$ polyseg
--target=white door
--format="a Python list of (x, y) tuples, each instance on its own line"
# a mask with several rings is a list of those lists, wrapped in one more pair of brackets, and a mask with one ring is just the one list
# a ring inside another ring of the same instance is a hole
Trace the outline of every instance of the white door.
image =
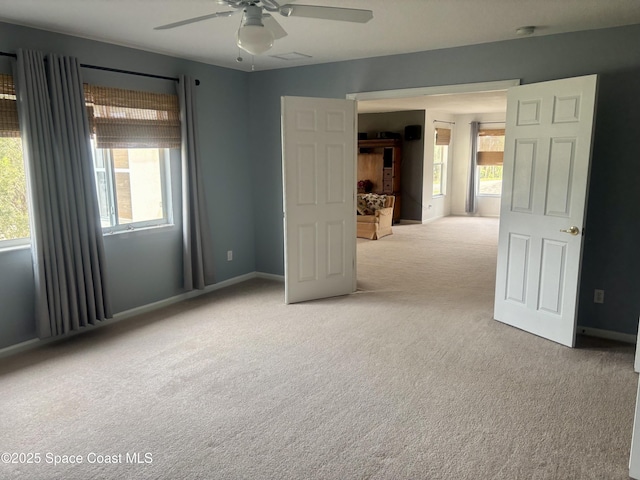
[(356, 101), (349, 100), (292, 97), (282, 97), (283, 188), (285, 269), (285, 303), (292, 303), (352, 293), (356, 288), (356, 228), (355, 187), (356, 165)]
[(597, 81), (595, 75), (514, 87), (508, 90), (506, 131), (494, 315), (495, 319), (570, 347), (574, 347), (578, 287), (588, 184)]

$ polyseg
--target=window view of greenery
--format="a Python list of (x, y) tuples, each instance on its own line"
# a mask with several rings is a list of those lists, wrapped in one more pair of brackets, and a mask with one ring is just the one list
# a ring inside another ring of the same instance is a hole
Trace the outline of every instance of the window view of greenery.
[(482, 195), (501, 195), (502, 183), (502, 172), (503, 168), (502, 165), (493, 165), (489, 166), (479, 166), (479, 182), (478, 193)]
[(26, 182), (21, 140), (20, 138), (8, 138), (0, 137), (0, 241), (21, 239), (30, 237)]
[(168, 219), (165, 204), (165, 150), (156, 148), (136, 148), (134, 149), (97, 149), (95, 156), (95, 171), (102, 228), (136, 224), (143, 226), (152, 223), (159, 224)]
[[(482, 165), (478, 166), (478, 195), (501, 195), (503, 167), (501, 163), (497, 164)], [(503, 152), (505, 138), (503, 134), (501, 135), (480, 135), (478, 138), (478, 152)]]
[(442, 195), (442, 164), (434, 164), (433, 169), (433, 196)]
[(444, 190), (443, 186), (444, 184), (444, 167), (448, 154), (448, 145), (434, 145), (434, 152), (433, 175), (433, 196), (444, 195)]

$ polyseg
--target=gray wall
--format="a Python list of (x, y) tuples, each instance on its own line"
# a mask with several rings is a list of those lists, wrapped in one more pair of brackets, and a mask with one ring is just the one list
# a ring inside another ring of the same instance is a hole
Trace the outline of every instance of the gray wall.
[[(19, 48), (28, 48), (78, 57), (81, 63), (139, 71), (174, 77), (185, 73), (201, 80), (197, 93), (199, 102), (200, 153), (203, 157), (206, 193), (213, 240), (217, 282), (255, 271), (255, 256), (251, 165), (246, 135), (249, 111), (247, 96), (249, 76), (245, 73), (112, 45), (6, 24), (0, 24), (0, 51), (13, 53)], [(180, 185), (179, 152), (173, 151), (172, 157), (174, 209), (178, 213), (176, 226), (105, 236), (108, 284), (112, 288), (114, 312), (119, 312), (168, 298), (182, 293), (182, 257), (180, 217)], [(33, 276), (30, 249), (0, 250), (0, 348), (27, 340), (35, 337)], [(90, 83), (165, 92), (175, 92), (175, 82), (83, 69), (84, 80)], [(3, 56), (0, 60), (0, 72), (11, 73), (11, 60)], [(234, 261), (226, 262), (226, 250), (234, 250)]]
[[(422, 187), (424, 155), (424, 134), (425, 114), (424, 110), (412, 110), (395, 112), (358, 114), (358, 131), (366, 133), (373, 139), (379, 131), (390, 131), (399, 134), (403, 137), (401, 167), (401, 219), (421, 221), (422, 209)], [(408, 125), (420, 125), (422, 133), (420, 140), (407, 141), (404, 137), (404, 128)]]
[[(637, 133), (640, 121), (640, 25), (551, 36), (534, 37), (481, 45), (304, 67), (258, 72), (250, 75), (251, 108), (250, 124), (253, 135), (251, 151), (254, 168), (256, 247), (256, 266), (259, 271), (283, 274), (282, 189), (280, 149), (280, 95), (345, 98), (346, 93), (515, 79), (520, 78), (523, 84), (596, 73), (600, 75), (597, 125), (595, 131), (592, 183), (589, 201), (579, 311), (579, 325), (634, 334), (637, 330), (640, 301), (636, 284), (640, 263), (637, 245), (640, 223), (636, 212), (640, 201), (640, 140)], [(593, 305), (593, 288), (606, 289), (604, 305)]]

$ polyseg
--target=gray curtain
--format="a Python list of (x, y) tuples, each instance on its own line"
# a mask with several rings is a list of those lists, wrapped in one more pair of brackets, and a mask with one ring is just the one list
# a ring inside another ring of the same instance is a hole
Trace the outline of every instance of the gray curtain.
[(76, 59), (51, 54), (46, 57), (41, 52), (18, 50), (15, 76), (24, 153), (26, 158), (31, 204), (32, 247), (37, 301), (37, 324), (39, 337), (59, 336), (112, 316), (105, 277), (105, 260), (90, 143), (90, 137), (79, 65)]
[(470, 158), (466, 200), (465, 211), (468, 213), (477, 213), (476, 183), (477, 169), (478, 138), (479, 128), (479, 122), (471, 122), (470, 134), (471, 138), (470, 148), (471, 152)]
[(181, 75), (178, 85), (178, 94), (181, 112), (182, 144), (182, 166), (183, 254), (184, 284), (185, 290), (202, 289), (209, 284), (214, 283), (212, 244), (203, 185), (202, 161), (198, 148), (199, 143), (197, 136), (198, 129), (196, 113), (196, 89), (194, 79), (187, 76)]

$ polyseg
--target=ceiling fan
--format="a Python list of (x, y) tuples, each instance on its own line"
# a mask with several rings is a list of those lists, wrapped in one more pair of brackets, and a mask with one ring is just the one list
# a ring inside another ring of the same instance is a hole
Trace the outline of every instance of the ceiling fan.
[(214, 13), (155, 27), (155, 30), (169, 29), (218, 17), (228, 17), (243, 12), (243, 19), (242, 24), (237, 33), (237, 45), (250, 54), (257, 55), (264, 53), (272, 47), (274, 40), (285, 37), (287, 33), (270, 13), (278, 13), (285, 17), (301, 17), (362, 23), (366, 23), (373, 18), (373, 12), (369, 10), (333, 7), (291, 4), (281, 5), (274, 0), (215, 0), (218, 4), (231, 7), (235, 10)]

